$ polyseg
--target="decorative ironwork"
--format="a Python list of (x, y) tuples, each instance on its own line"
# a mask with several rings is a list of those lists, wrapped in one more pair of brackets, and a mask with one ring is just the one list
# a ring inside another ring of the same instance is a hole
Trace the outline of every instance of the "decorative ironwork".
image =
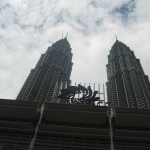
[(63, 103), (70, 104), (80, 104), (95, 105), (97, 103), (99, 104), (104, 102), (101, 99), (100, 101), (100, 97), (96, 97), (96, 96), (98, 93), (98, 91), (94, 91), (94, 92), (92, 91), (91, 86), (88, 86), (87, 88), (83, 86), (80, 84), (77, 85), (79, 86), (68, 86), (67, 89), (63, 89), (62, 88), (61, 93), (58, 97), (58, 98), (63, 99)]

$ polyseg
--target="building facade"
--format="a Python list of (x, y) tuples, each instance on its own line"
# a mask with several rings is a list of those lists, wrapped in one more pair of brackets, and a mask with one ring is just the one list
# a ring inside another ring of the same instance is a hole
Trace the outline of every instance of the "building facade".
[(143, 108), (145, 109), (150, 108), (150, 85), (149, 80), (147, 75), (145, 75), (139, 59), (136, 58), (133, 51), (123, 43), (117, 40), (116, 41), (112, 47), (108, 56), (107, 73), (107, 80), (108, 78), (107, 84), (107, 88), (108, 102), (109, 106), (114, 107), (118, 107), (137, 108)]
[(57, 97), (60, 92), (60, 88), (61, 89), (67, 85), (70, 84), (70, 76), (72, 68), (72, 64), (71, 59), (72, 61), (72, 55), (70, 45), (66, 38), (65, 38), (58, 41), (48, 48), (45, 54), (42, 54), (35, 68), (31, 70), (31, 71), (23, 86), (16, 99), (16, 100), (25, 101), (35, 101), (39, 103), (39, 104), (43, 104), (46, 101), (52, 101), (54, 102), (56, 97)]

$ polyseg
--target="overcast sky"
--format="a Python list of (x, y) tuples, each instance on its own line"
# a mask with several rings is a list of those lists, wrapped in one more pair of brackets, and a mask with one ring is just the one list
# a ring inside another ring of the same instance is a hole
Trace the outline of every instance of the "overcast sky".
[(150, 75), (150, 30), (150, 0), (0, 0), (0, 98), (4, 98), (15, 99), (18, 93), (26, 79), (31, 69), (34, 68), (41, 54), (46, 52), (48, 46), (61, 38), (63, 31), (64, 36), (69, 32), (68, 39), (72, 48), (73, 58), (73, 63), (74, 63), (71, 77), (72, 82), (101, 83), (105, 83), (107, 79), (106, 71), (107, 57), (111, 48), (115, 41), (115, 34), (117, 34), (118, 39), (130, 47), (134, 51), (137, 58), (140, 58), (142, 65), (146, 74)]

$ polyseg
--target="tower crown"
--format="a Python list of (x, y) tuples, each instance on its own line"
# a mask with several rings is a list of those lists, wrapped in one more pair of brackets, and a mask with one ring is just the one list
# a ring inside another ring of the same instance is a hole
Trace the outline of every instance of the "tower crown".
[(57, 51), (60, 51), (58, 50), (66, 52), (71, 52), (71, 48), (69, 43), (67, 39), (68, 38), (64, 38), (62, 39), (61, 39), (57, 41), (53, 44), (52, 44), (51, 48), (53, 49), (57, 49)]

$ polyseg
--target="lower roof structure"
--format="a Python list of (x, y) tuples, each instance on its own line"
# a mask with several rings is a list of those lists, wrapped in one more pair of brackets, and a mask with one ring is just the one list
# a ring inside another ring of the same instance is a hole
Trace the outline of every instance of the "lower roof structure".
[(146, 109), (117, 108), (113, 111), (110, 107), (102, 106), (80, 105), (65, 104), (51, 103), (45, 103), (41, 108), (34, 102), (8, 100), (0, 99), (0, 150), (148, 150), (150, 146), (150, 126), (149, 122), (150, 114), (150, 110)]

